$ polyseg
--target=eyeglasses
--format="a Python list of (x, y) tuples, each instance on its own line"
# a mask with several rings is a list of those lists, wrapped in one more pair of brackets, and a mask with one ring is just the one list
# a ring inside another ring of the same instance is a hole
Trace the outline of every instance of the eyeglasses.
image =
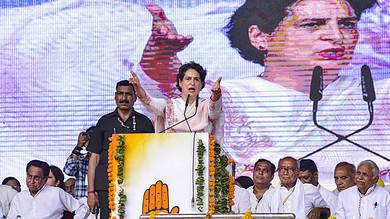
[(279, 172), (286, 172), (291, 173), (297, 170), (295, 169), (297, 168), (291, 167), (280, 167), (276, 170)]

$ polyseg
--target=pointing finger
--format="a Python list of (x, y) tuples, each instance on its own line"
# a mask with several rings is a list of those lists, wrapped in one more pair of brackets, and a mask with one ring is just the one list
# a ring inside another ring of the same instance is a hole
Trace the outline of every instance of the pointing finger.
[(150, 4), (146, 4), (145, 6), (149, 11), (153, 17), (153, 19), (164, 20), (168, 20), (168, 19), (165, 14), (164, 10), (158, 5), (157, 4), (149, 3)]

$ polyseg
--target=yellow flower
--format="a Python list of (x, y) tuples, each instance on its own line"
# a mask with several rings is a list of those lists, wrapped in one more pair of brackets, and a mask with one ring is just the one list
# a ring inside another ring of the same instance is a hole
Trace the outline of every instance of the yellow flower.
[(243, 219), (253, 219), (253, 217), (251, 215), (251, 211), (249, 210), (247, 210), (242, 218)]
[(150, 212), (149, 217), (149, 219), (155, 219), (156, 212), (155, 211), (151, 211), (153, 212)]

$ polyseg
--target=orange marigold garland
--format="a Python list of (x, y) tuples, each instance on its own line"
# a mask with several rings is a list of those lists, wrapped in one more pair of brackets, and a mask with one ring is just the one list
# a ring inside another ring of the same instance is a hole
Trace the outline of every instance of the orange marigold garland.
[(208, 214), (218, 213), (222, 214), (230, 212), (230, 206), (235, 205), (233, 200), (234, 196), (234, 178), (230, 176), (229, 172), (227, 169), (228, 165), (234, 162), (226, 156), (223, 152), (221, 148), (220, 144), (214, 141), (214, 136), (210, 134), (209, 151), (209, 210)]
[[(235, 180), (234, 176), (230, 176), (229, 179), (229, 206), (231, 207), (235, 204), (233, 200), (235, 196)], [(228, 164), (233, 165), (234, 162), (235, 161), (229, 158), (228, 160)]]
[(232, 176), (230, 176), (229, 179), (229, 194), (228, 196), (229, 200), (228, 205), (231, 207), (235, 204), (233, 200), (235, 196), (235, 192), (234, 194), (235, 188), (235, 178)]
[(117, 135), (115, 135), (109, 139), (110, 143), (109, 145), (108, 156), (108, 169), (107, 167), (108, 175), (108, 179), (109, 183), (108, 188), (108, 197), (109, 207), (112, 213), (113, 212), (114, 212), (116, 207), (115, 198), (116, 194), (118, 167), (117, 169), (118, 164), (117, 159), (116, 161), (115, 156), (118, 144), (118, 140)]
[[(124, 164), (125, 143), (125, 139), (123, 135), (114, 135), (109, 139), (110, 141), (108, 153), (108, 166), (109, 192), (109, 207), (111, 211), (111, 219), (121, 218), (119, 219), (125, 218), (125, 206), (127, 198), (123, 188), (124, 172), (123, 174)], [(120, 189), (118, 194), (117, 189)]]
[(209, 189), (208, 208), (208, 214), (212, 215), (215, 211), (215, 192), (214, 194), (215, 186), (215, 160), (214, 143), (214, 139), (213, 135), (210, 135), (209, 144), (209, 183), (212, 182), (213, 182), (211, 187), (209, 184)]

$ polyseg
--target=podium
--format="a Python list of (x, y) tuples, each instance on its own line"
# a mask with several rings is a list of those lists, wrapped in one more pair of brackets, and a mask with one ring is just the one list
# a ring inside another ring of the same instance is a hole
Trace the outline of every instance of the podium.
[[(109, 149), (109, 165), (108, 169), (109, 181), (109, 206), (111, 210), (111, 218), (122, 218), (135, 219), (140, 217), (140, 215), (154, 212), (158, 214), (161, 212), (171, 214), (189, 214), (204, 213), (209, 210), (209, 184), (209, 167), (210, 157), (212, 157), (209, 150), (210, 137), (208, 133), (182, 133), (142, 134), (115, 134), (111, 137), (111, 141)], [(203, 143), (204, 148), (203, 155), (198, 155), (199, 143)]]
[[(282, 213), (264, 214), (266, 213), (256, 214), (257, 213), (250, 215), (255, 219), (295, 219), (295, 215), (291, 213)], [(158, 214), (160, 215), (155, 215), (155, 219), (205, 219), (206, 214), (188, 214), (170, 215)], [(243, 214), (225, 214), (221, 215), (215, 214), (211, 217), (214, 219), (240, 219), (245, 215)], [(139, 218), (142, 219), (148, 219), (151, 217), (148, 215), (143, 215)]]

